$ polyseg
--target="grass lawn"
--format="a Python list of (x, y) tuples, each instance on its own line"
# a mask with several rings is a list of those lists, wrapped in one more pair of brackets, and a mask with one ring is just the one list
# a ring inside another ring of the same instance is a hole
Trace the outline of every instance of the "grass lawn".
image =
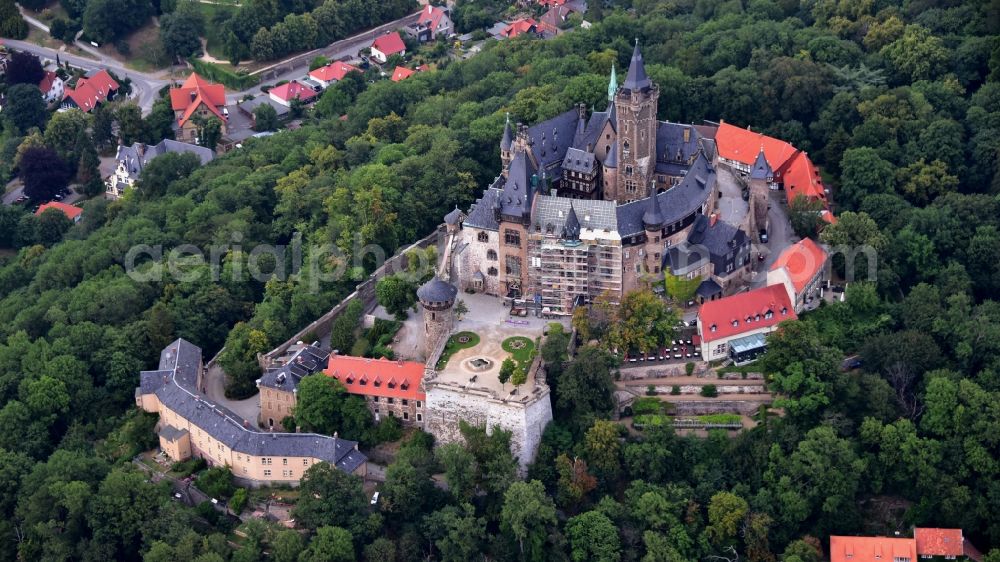
[(505, 339), (502, 343), (502, 349), (510, 354), (520, 367), (526, 370), (529, 368), (534, 354), (534, 343), (531, 339), (521, 336), (515, 336)]
[(474, 332), (464, 331), (452, 335), (447, 342), (436, 366), (439, 371), (446, 366), (448, 361), (453, 354), (460, 350), (474, 347), (480, 343), (480, 336)]
[(670, 417), (660, 414), (646, 414), (642, 415), (633, 416), (633, 426), (637, 425), (643, 427), (643, 428), (648, 427), (668, 425), (671, 421)]
[(204, 16), (205, 26), (205, 38), (207, 42), (206, 49), (211, 56), (223, 60), (227, 60), (223, 48), (221, 32), (222, 26), (214, 24), (215, 18), (220, 18), (229, 19), (235, 11), (238, 3), (234, 3), (230, 5), (211, 4), (199, 3), (198, 6)]
[(706, 415), (702, 415), (696, 416), (696, 419), (707, 424), (740, 424), (742, 420), (738, 414), (710, 414)]

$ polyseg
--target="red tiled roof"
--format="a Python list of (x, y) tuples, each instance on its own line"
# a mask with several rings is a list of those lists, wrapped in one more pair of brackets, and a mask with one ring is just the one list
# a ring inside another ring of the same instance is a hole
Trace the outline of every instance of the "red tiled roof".
[(425, 368), (424, 363), (376, 359), (337, 355), (331, 355), (324, 374), (335, 378), (344, 385), (351, 394), (421, 400), (425, 400), (425, 393), (419, 390)]
[(797, 317), (784, 285), (776, 284), (704, 303), (700, 306), (698, 315), (701, 323), (701, 338), (706, 342), (727, 338), (758, 329), (772, 327), (786, 320), (795, 320)]
[(77, 87), (84, 82), (91, 86), (102, 96), (106, 99), (121, 86), (113, 79), (107, 70), (103, 69), (88, 78), (81, 78), (78, 80)]
[(501, 31), (501, 35), (508, 38), (514, 38), (526, 33), (536, 30), (537, 26), (537, 22), (532, 18), (522, 18), (513, 22)]
[(290, 101), (297, 98), (305, 103), (316, 96), (316, 92), (310, 88), (305, 86), (294, 80), (285, 84), (275, 87), (268, 92), (274, 96), (285, 101)]
[(313, 78), (326, 82), (332, 82), (342, 80), (346, 74), (352, 71), (361, 71), (356, 67), (338, 60), (322, 67), (311, 71), (309, 75)]
[(542, 6), (554, 7), (557, 6), (562, 6), (568, 0), (538, 0), (538, 3)]
[(77, 107), (86, 113), (91, 111), (100, 102), (106, 100), (106, 97), (100, 96), (96, 90), (87, 83), (81, 80), (82, 84), (78, 82), (76, 89), (67, 88), (64, 92), (64, 100), (68, 98), (73, 101)]
[(417, 72), (402, 66), (397, 66), (392, 73), (391, 80), (395, 82), (398, 82), (407, 78), (411, 76)]
[(226, 106), (225, 89), (223, 85), (210, 83), (196, 73), (192, 73), (179, 88), (170, 89), (171, 106), (174, 111), (185, 111), (178, 121), (179, 125), (183, 126), (201, 105), (205, 105), (211, 112), (224, 121), (227, 120), (219, 108)]
[(964, 552), (964, 541), (962, 529), (922, 528), (914, 528), (914, 539), (916, 543), (916, 548), (918, 556), (962, 556)]
[(43, 78), (38, 86), (43, 95), (47, 94), (51, 89), (57, 77), (56, 73), (52, 71), (46, 71)]
[(808, 237), (790, 246), (783, 251), (769, 269), (774, 270), (785, 268), (791, 281), (797, 293), (802, 291), (808, 283), (819, 273), (826, 263), (827, 257), (827, 252)]
[(783, 173), (781, 180), (789, 201), (798, 196), (804, 196), (810, 199), (818, 199), (826, 202), (826, 196), (819, 172), (805, 153), (800, 151), (792, 160)]
[(726, 159), (741, 162), (751, 166), (755, 161), (762, 147), (766, 158), (777, 179), (784, 166), (797, 151), (792, 145), (784, 141), (742, 128), (731, 125), (722, 121), (718, 129), (715, 138), (720, 156)]
[(35, 213), (36, 216), (42, 216), (40, 215), (49, 209), (56, 209), (62, 211), (70, 220), (74, 220), (83, 213), (83, 209), (70, 205), (59, 202), (48, 202), (40, 206)]
[(441, 20), (445, 15), (444, 10), (439, 7), (427, 4), (421, 12), (417, 24), (426, 25), (432, 30), (436, 30)]
[(399, 33), (394, 31), (394, 32), (380, 36), (372, 43), (372, 48), (376, 49), (381, 52), (387, 57), (400, 53), (405, 52), (405, 45)]
[(905, 558), (912, 562), (917, 562), (916, 547), (916, 540), (905, 538), (832, 536), (830, 536), (830, 562), (886, 562), (894, 559)]

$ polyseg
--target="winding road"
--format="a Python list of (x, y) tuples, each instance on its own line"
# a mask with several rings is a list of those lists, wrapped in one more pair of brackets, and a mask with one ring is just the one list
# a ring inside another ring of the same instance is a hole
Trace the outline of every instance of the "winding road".
[[(64, 47), (58, 50), (44, 47), (25, 41), (2, 38), (3, 44), (13, 49), (32, 53), (42, 59), (60, 60), (87, 71), (103, 69), (113, 70), (119, 77), (131, 79), (133, 89), (131, 98), (140, 106), (144, 115), (150, 112), (160, 89), (171, 83), (164, 72), (152, 74), (129, 69), (119, 61), (109, 57), (81, 41), (76, 41), (74, 45), (95, 58), (68, 53)], [(308, 65), (313, 58), (322, 55), (333, 60), (356, 55), (380, 35), (415, 22), (421, 12), (417, 12), (344, 39), (336, 41), (325, 47), (302, 53), (272, 64), (255, 72), (264, 81), (270, 82), (300, 78), (308, 72)], [(247, 95), (260, 95), (260, 85), (241, 91), (227, 91), (227, 103), (233, 105)], [(48, 26), (22, 11), (23, 16), (30, 25), (48, 33)]]

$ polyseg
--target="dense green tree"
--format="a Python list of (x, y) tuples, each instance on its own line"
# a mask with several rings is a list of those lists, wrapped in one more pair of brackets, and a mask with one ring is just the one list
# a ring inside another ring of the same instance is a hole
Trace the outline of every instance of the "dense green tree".
[(197, 52), (201, 47), (200, 37), (204, 32), (204, 18), (196, 3), (188, 1), (180, 1), (172, 13), (163, 15), (160, 19), (160, 39), (167, 53), (174, 59), (183, 59)]
[(380, 277), (376, 285), (376, 296), (379, 304), (385, 308), (388, 313), (392, 314), (399, 320), (404, 320), (407, 316), (407, 312), (416, 302), (416, 289), (414, 285), (401, 275)]
[(566, 524), (566, 530), (570, 545), (570, 553), (573, 560), (579, 562), (591, 561), (610, 562), (616, 562), (621, 559), (620, 544), (618, 530), (612, 521), (605, 515), (597, 511), (589, 511), (568, 520)]
[(366, 512), (368, 505), (368, 499), (362, 487), (362, 480), (358, 477), (344, 472), (326, 463), (318, 463), (311, 466), (302, 477), (300, 487), (301, 491), (300, 498), (293, 510), (293, 515), (305, 528), (316, 529), (325, 525), (341, 526), (348, 529), (352, 529), (363, 523), (361, 514)]
[(38, 57), (31, 53), (24, 51), (13, 51), (9, 56), (6, 64), (5, 79), (8, 85), (25, 84), (38, 85), (44, 76), (44, 71)]
[(556, 511), (552, 500), (546, 495), (543, 485), (539, 481), (514, 482), (504, 494), (504, 502), (500, 517), (502, 529), (512, 534), (524, 560), (538, 561), (544, 559), (544, 545), (550, 528), (556, 524)]
[(5, 103), (3, 114), (4, 120), (16, 129), (24, 133), (33, 127), (41, 128), (45, 125), (47, 114), (42, 94), (35, 84), (16, 84), (7, 89), (7, 99)]
[(482, 553), (482, 544), (486, 537), (486, 522), (484, 518), (476, 518), (474, 508), (468, 502), (457, 506), (449, 506), (425, 516), (423, 520), (426, 535), (432, 539), (443, 562), (460, 562), (469, 560)]
[(42, 202), (51, 200), (54, 196), (67, 187), (69, 181), (72, 176), (72, 172), (57, 152), (49, 148), (43, 147), (41, 148), (30, 148), (22, 154), (19, 163), (20, 175), (24, 185), (24, 195), (35, 201)]
[(339, 527), (324, 526), (317, 529), (315, 537), (311, 540), (308, 548), (298, 557), (301, 562), (350, 562), (356, 560), (351, 532)]
[(279, 126), (277, 111), (269, 104), (261, 104), (253, 110), (254, 126), (254, 130), (259, 131), (275, 131)]

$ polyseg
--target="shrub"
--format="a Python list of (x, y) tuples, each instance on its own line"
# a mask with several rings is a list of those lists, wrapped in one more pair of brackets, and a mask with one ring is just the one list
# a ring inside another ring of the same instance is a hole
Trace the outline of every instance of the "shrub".
[(234, 514), (238, 515), (242, 512), (248, 501), (248, 495), (247, 490), (243, 488), (239, 488), (234, 492), (229, 505)]
[(717, 386), (713, 384), (709, 384), (703, 386), (700, 392), (701, 396), (706, 397), (711, 397), (713, 398), (718, 396)]
[(673, 385), (671, 388), (670, 394), (675, 396), (681, 394), (681, 389), (679, 385)]
[(649, 396), (654, 396), (657, 394), (656, 389), (657, 388), (653, 385), (651, 384), (647, 386), (646, 393)]
[(228, 498), (232, 496), (235, 491), (235, 486), (233, 482), (233, 476), (229, 469), (225, 467), (214, 467), (206, 470), (200, 474), (196, 481), (196, 486), (201, 490), (210, 496), (216, 498)]
[(203, 469), (207, 466), (206, 462), (200, 458), (191, 458), (187, 460), (175, 463), (171, 468), (172, 471), (178, 474), (180, 478), (184, 478)]
[(367, 339), (359, 338), (354, 344), (351, 349), (350, 355), (356, 357), (365, 357), (369, 356), (371, 350), (371, 346)]
[(654, 397), (646, 397), (644, 398), (640, 398), (635, 401), (632, 408), (635, 415), (652, 414), (658, 414), (662, 412), (662, 402), (658, 399)]
[(686, 375), (690, 376), (694, 373), (695, 369), (695, 363), (693, 362), (687, 362), (685, 365), (685, 369)]

